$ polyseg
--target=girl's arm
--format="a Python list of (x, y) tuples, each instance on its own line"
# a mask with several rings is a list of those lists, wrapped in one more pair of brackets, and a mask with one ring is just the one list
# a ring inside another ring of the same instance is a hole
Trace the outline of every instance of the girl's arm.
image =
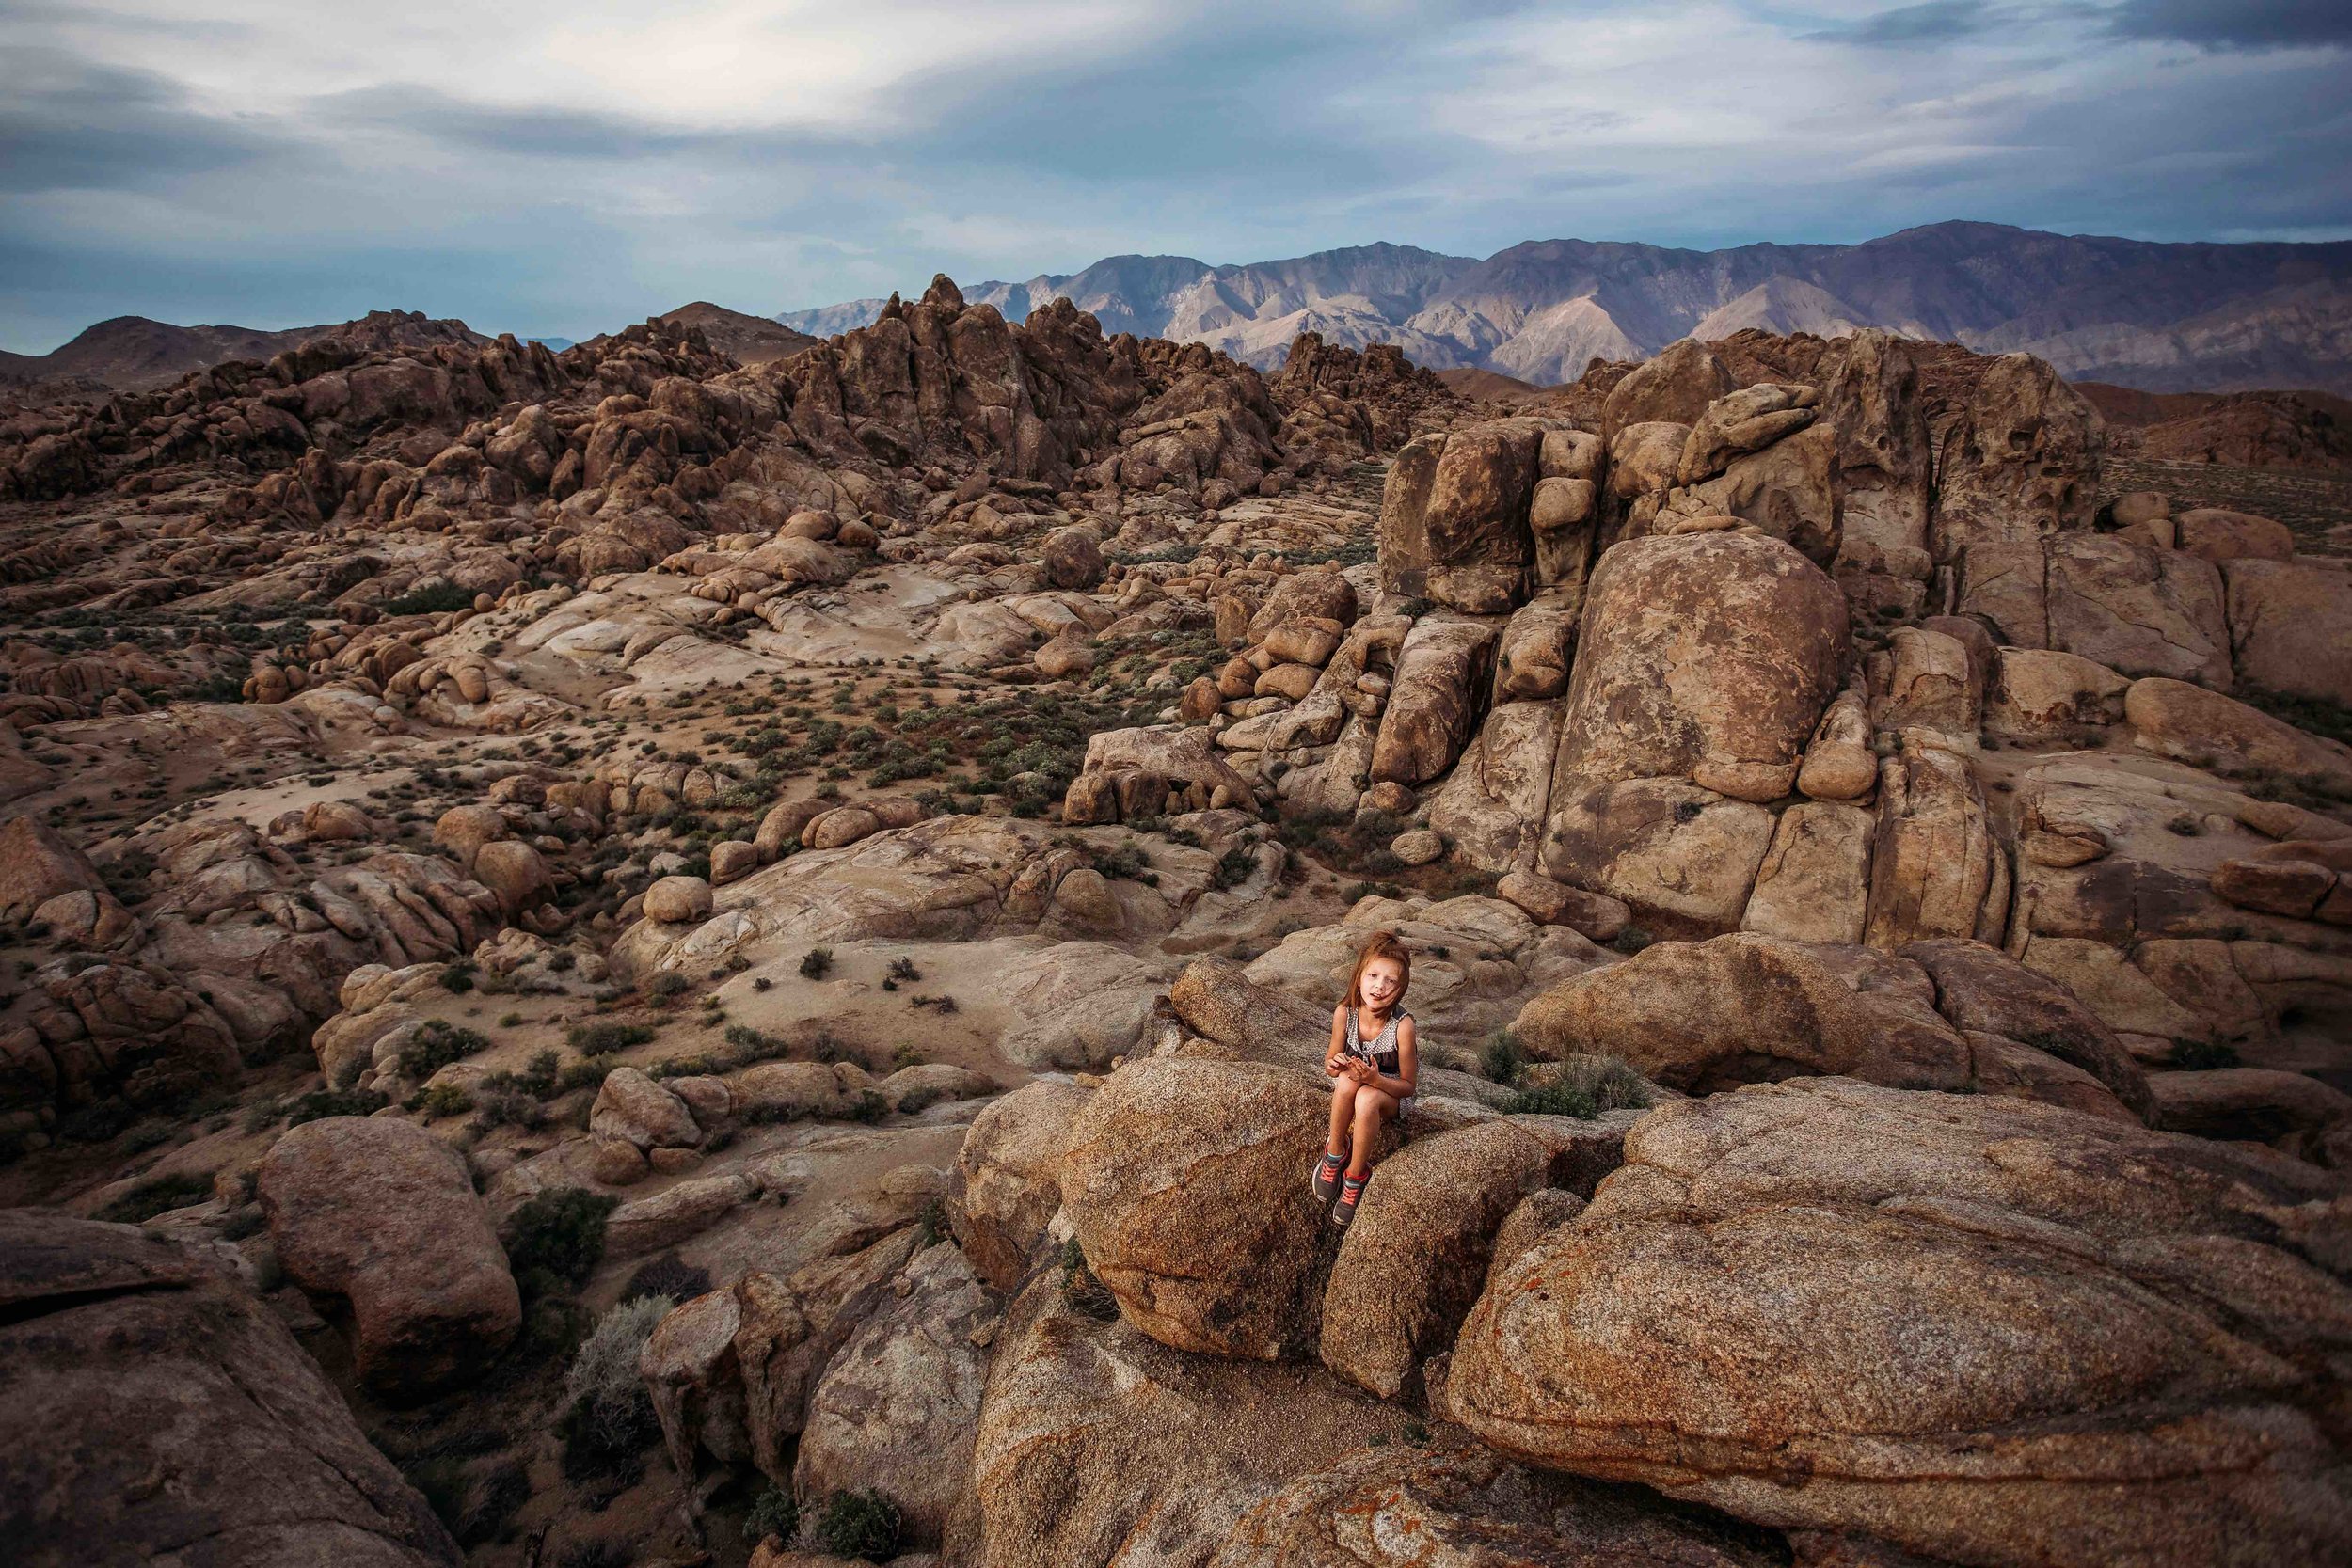
[(1326, 1074), (1335, 1078), (1340, 1074), (1344, 1050), (1344, 1031), (1345, 1003), (1333, 1012), (1330, 1041), (1325, 1064)]
[(1413, 1020), (1407, 1018), (1400, 1021), (1397, 1037), (1399, 1072), (1393, 1077), (1382, 1075), (1373, 1079), (1374, 1085), (1395, 1098), (1401, 1099), (1413, 1095), (1417, 1088), (1417, 1066), (1416, 1027)]

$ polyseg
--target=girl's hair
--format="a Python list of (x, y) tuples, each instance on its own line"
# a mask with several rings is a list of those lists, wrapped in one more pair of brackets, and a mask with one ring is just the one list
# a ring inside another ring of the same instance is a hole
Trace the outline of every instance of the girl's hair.
[(1409, 985), (1411, 961), (1408, 950), (1392, 931), (1383, 930), (1374, 934), (1361, 949), (1350, 977), (1346, 1005), (1351, 1007), (1361, 1007), (1364, 1004), (1360, 989), (1361, 978), (1369, 964), (1377, 959), (1391, 959), (1399, 965), (1401, 972), (1396, 1002), (1401, 1003)]

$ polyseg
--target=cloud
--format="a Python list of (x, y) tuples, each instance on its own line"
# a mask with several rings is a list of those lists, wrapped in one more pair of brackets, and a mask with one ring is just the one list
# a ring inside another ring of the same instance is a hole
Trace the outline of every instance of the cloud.
[(2242, 0), (2217, 5), (2206, 0), (2126, 0), (2112, 11), (2112, 30), (2124, 38), (2183, 41), (2216, 50), (2260, 50), (2303, 48), (2341, 49), (2352, 43), (2352, 8), (2339, 0)]
[(1846, 26), (1802, 35), (1810, 41), (1840, 42), (1881, 47), (1906, 47), (1939, 44), (1988, 31), (1997, 24), (2003, 8), (1983, 4), (1981, 0), (1930, 0), (1876, 13)]
[(516, 332), (581, 337), (699, 296), (762, 312), (918, 288), (941, 269), (966, 282), (1075, 272), (1102, 256), (1140, 251), (1240, 262), (1387, 239), (1459, 256), (1564, 235), (1688, 245), (1859, 239), (1951, 216), (2160, 238), (2352, 233), (2352, 64), (2328, 43), (2344, 31), (2317, 8), (2074, 0), (1810, 0), (1801, 14), (1752, 0), (1338, 1), (1310, 9), (1247, 0), (1014, 0), (987, 9), (939, 0), (875, 0), (853, 10), (811, 0), (519, 0), (496, 8), (412, 0), (391, 24), (363, 24), (312, 0), (0, 0), (9, 89), (0, 118), (0, 343), (39, 351), (114, 313), (291, 326), (395, 304)]

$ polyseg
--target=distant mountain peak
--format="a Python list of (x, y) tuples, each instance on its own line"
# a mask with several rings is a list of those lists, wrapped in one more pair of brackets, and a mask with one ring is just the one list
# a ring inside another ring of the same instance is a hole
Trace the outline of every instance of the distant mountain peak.
[[(2352, 244), (2168, 244), (2099, 236), (2072, 236), (1958, 218), (1907, 229), (1857, 245), (1761, 243), (1708, 251), (1565, 237), (1525, 241), (1480, 261), (1381, 241), (1275, 261), (1211, 266), (1188, 256), (1110, 256), (1073, 274), (967, 286), (965, 295), (1018, 320), (1061, 294), (1099, 315), (1105, 329), (1205, 342), (1266, 370), (1279, 365), (1295, 331), (1311, 327), (1335, 347), (1391, 341), (1431, 369), (1477, 369), (1549, 385), (1576, 378), (1591, 356), (1645, 357), (1682, 336), (1722, 337), (1744, 327), (1834, 336), (1869, 325), (1995, 352), (2028, 347), (2069, 375), (2160, 391), (2297, 386), (2352, 393)], [(882, 302), (870, 299), (777, 316), (798, 331), (827, 337), (870, 322)]]

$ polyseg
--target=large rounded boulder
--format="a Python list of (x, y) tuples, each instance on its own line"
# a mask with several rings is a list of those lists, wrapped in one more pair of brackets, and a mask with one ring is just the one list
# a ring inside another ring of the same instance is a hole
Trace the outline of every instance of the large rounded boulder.
[(506, 1257), (460, 1153), (421, 1127), (396, 1118), (339, 1117), (301, 1123), (278, 1139), (260, 1166), (257, 1188), (279, 1260), (289, 1277), (309, 1292), (348, 1298), (354, 1318), (356, 1363), (362, 1380), (376, 1393), (393, 1401), (425, 1397), (480, 1375), (511, 1340), (520, 1322), (519, 1297)]
[(1463, 1329), (1442, 1389), (1443, 1412), (1521, 1462), (1654, 1487), (1772, 1528), (1870, 1535), (1930, 1560), (1972, 1564), (2241, 1564), (2340, 1561), (2352, 1555), (2352, 1500), (2341, 1442), (2342, 1355), (2352, 1294), (2339, 1276), (2342, 1178), (2315, 1168), (2018, 1100), (1905, 1093), (1839, 1079), (1770, 1085), (1653, 1111), (1627, 1137), (1627, 1164), (1603, 1182), (1586, 1212), (1495, 1273)]
[(1159, 1056), (1116, 1071), (1071, 1123), (1060, 1180), (1061, 1199), (1088, 1263), (1130, 1323), (1162, 1343), (1183, 1350), (1266, 1361), (1300, 1353), (1314, 1338), (1322, 1216), (1306, 1180), (1325, 1135), (1327, 1098), (1297, 1070), (1260, 1063)]

